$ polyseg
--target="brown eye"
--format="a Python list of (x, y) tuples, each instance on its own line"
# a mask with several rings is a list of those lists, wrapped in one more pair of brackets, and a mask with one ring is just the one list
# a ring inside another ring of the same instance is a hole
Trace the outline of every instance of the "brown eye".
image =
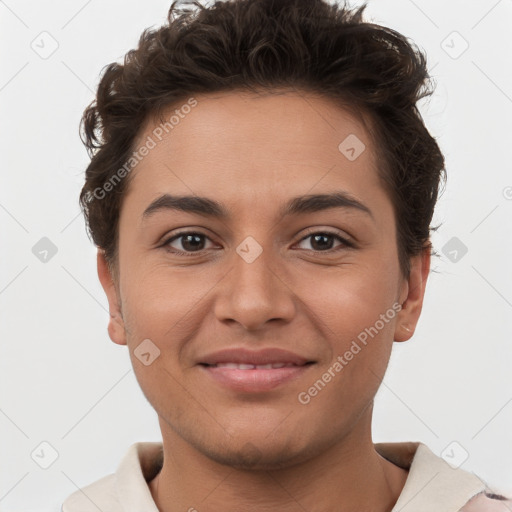
[[(354, 247), (349, 241), (337, 234), (328, 232), (315, 232), (317, 233), (312, 233), (303, 238), (300, 243), (304, 242), (306, 240), (311, 239), (310, 244), (313, 251), (318, 252), (326, 252), (339, 250), (348, 247)], [(333, 249), (334, 240), (337, 240), (342, 243), (338, 247)]]
[[(205, 250), (205, 240), (210, 240), (205, 234), (198, 232), (183, 232), (174, 235), (163, 243), (163, 247), (165, 247), (169, 252), (180, 255), (193, 255), (198, 252)], [(177, 240), (180, 247), (172, 247), (172, 243), (176, 242)]]

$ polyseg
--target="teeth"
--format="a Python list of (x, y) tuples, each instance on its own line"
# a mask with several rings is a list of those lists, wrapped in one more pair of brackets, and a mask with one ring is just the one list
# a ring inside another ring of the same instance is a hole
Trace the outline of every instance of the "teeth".
[(272, 363), (260, 365), (248, 364), (226, 363), (221, 363), (217, 364), (211, 365), (213, 367), (248, 370), (251, 369), (274, 369), (286, 367), (292, 367), (297, 365), (290, 363)]

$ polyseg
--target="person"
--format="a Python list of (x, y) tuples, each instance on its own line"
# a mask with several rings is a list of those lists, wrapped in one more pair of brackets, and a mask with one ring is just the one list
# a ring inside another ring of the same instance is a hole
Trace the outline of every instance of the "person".
[(418, 100), (433, 93), (424, 54), (400, 32), (363, 20), (365, 5), (355, 8), (320, 0), (226, 0), (209, 5), (172, 3), (165, 26), (143, 31), (137, 48), (127, 53), (123, 64), (112, 63), (104, 70), (94, 102), (83, 113), (81, 135), (91, 157), (80, 199), (91, 237), (98, 248), (96, 268), (110, 308), (108, 332), (113, 342), (128, 347), (134, 372), (145, 396), (158, 415), (163, 443), (138, 442), (129, 448), (117, 471), (73, 493), (63, 504), (63, 512), (109, 511), (333, 511), (504, 511), (512, 502), (490, 490), (476, 475), (451, 465), (420, 442), (372, 443), (373, 401), (386, 370), (393, 345), (411, 339), (421, 313), (433, 248), (430, 236), (433, 211), (445, 177), (444, 158), (435, 139), (429, 134), (417, 107)]

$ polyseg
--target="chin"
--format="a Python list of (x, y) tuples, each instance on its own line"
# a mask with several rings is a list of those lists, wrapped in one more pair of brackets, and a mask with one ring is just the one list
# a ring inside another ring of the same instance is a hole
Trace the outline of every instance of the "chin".
[(200, 445), (196, 443), (195, 448), (208, 458), (220, 464), (245, 471), (269, 471), (289, 468), (306, 461), (319, 454), (320, 448), (313, 438), (309, 444), (305, 439), (293, 441), (291, 435), (281, 439), (274, 438), (270, 440), (267, 436), (255, 436), (247, 435), (237, 439), (232, 437), (226, 438), (221, 442), (214, 442), (211, 438), (207, 444), (204, 438)]
[(264, 446), (259, 447), (249, 441), (239, 449), (230, 449), (221, 451), (214, 449), (205, 450), (204, 454), (216, 462), (239, 470), (252, 471), (269, 471), (291, 467), (302, 461), (299, 459), (307, 459), (307, 457), (302, 457), (298, 454), (285, 449), (271, 450)]

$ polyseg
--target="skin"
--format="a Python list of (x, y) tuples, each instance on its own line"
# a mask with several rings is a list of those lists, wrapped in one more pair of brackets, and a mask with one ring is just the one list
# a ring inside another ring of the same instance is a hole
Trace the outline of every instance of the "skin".
[[(411, 338), (421, 312), (430, 263), (429, 250), (411, 259), (411, 273), (407, 279), (400, 271), (396, 240), (396, 226), (392, 205), (377, 176), (375, 148), (363, 124), (343, 109), (322, 98), (290, 91), (278, 94), (227, 93), (195, 96), (198, 103), (137, 166), (120, 211), (118, 282), (109, 271), (102, 250), (98, 251), (98, 275), (108, 298), (111, 316), (108, 331), (113, 342), (129, 346), (134, 370), (144, 394), (158, 413), (164, 448), (163, 470), (148, 485), (160, 511), (171, 512), (195, 508), (200, 512), (252, 510), (309, 511), (390, 511), (398, 498), (408, 473), (376, 453), (371, 436), (373, 401), (388, 364), (393, 343)], [(226, 389), (204, 375), (196, 363), (205, 354), (233, 346), (255, 349), (274, 347), (290, 350), (317, 362), (301, 376), (272, 391), (249, 395)], [(225, 221), (179, 211), (160, 211), (142, 222), (143, 209), (163, 193), (206, 196), (223, 204), (232, 215)], [(357, 210), (336, 208), (279, 219), (278, 209), (290, 198), (306, 194), (326, 193), (344, 190), (371, 209), (373, 217)], [(324, 374), (365, 328), (372, 326), (395, 302), (404, 306), (306, 406), (296, 398)], [(205, 235), (198, 253), (178, 237), (167, 248), (193, 253), (191, 257), (171, 254), (161, 244), (182, 228)], [(367, 148), (352, 162), (340, 153), (337, 146), (350, 134), (355, 134)], [(143, 339), (150, 339), (160, 349), (160, 356), (146, 367), (133, 354)], [(264, 252), (249, 264), (235, 250), (248, 235), (256, 239)], [(328, 238), (329, 247), (316, 244), (310, 235), (327, 231), (354, 241), (355, 248), (346, 247), (335, 238)], [(142, 142), (159, 123), (150, 120), (141, 130)]]

